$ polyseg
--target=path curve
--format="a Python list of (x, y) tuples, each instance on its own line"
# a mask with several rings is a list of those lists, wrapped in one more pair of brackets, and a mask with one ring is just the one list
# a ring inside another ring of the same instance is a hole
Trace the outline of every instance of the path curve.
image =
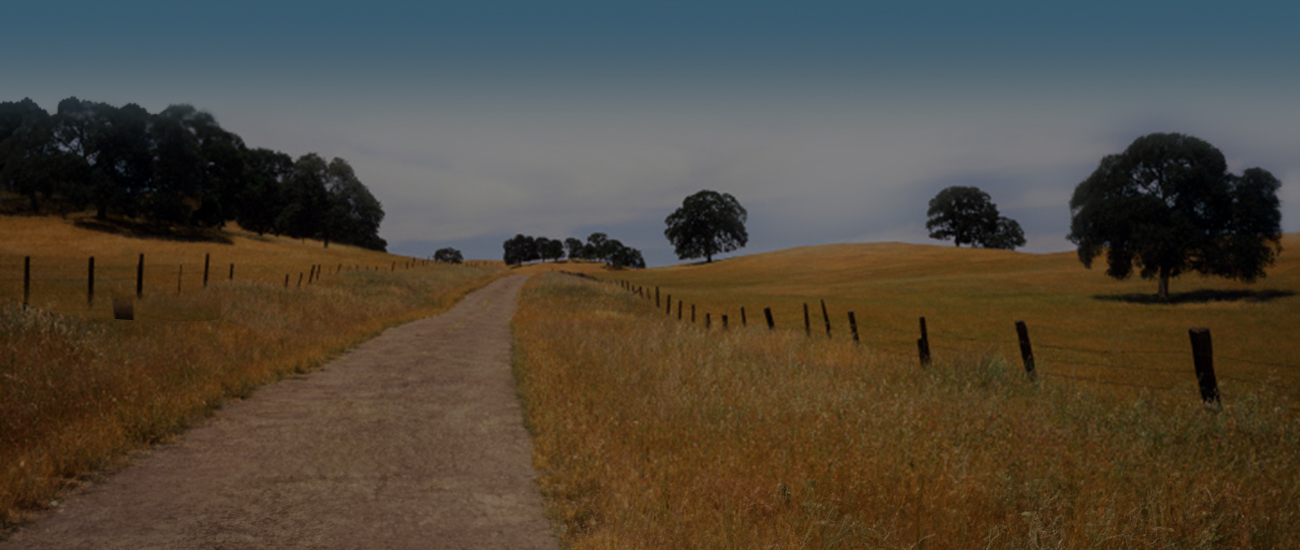
[(531, 442), (524, 428), (510, 368), (511, 335), (509, 325), (525, 276), (501, 279), (471, 294), (445, 314), (392, 328), (311, 374), (259, 389), (249, 399), (224, 406), (217, 416), (61, 506), (58, 512), (14, 533), (0, 548), (11, 550), (34, 548), (157, 549), (313, 548), (557, 548), (532, 477)]

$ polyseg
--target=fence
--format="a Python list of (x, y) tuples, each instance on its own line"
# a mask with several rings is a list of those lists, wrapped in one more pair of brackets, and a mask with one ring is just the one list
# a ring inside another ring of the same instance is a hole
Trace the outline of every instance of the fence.
[[(1034, 343), (1030, 336), (1030, 328), (1024, 320), (1018, 320), (1008, 324), (1008, 336), (1014, 326), (1015, 339), (1002, 342), (950, 335), (946, 339), (958, 342), (958, 346), (942, 346), (943, 350), (960, 353), (974, 346), (1000, 347), (1014, 341), (1028, 381), (1036, 383), (1041, 375), (1077, 382), (1129, 387), (1157, 391), (1169, 391), (1181, 389), (1180, 383), (1154, 384), (1042, 370), (1040, 363), (1072, 367), (1086, 367), (1094, 369), (1110, 369), (1130, 377), (1139, 372), (1148, 381), (1152, 376), (1167, 381), (1174, 376), (1196, 381), (1202, 402), (1208, 407), (1217, 410), (1222, 406), (1218, 385), (1219, 379), (1254, 384), (1264, 381), (1235, 374), (1225, 376), (1215, 371), (1215, 358), (1210, 329), (1202, 327), (1189, 328), (1188, 335), (1190, 348), (1182, 350), (1156, 350), (1092, 349), (1052, 344)], [(659, 287), (638, 286), (626, 280), (606, 281), (648, 302), (653, 301), (655, 307), (672, 318), (676, 306), (676, 320), (685, 321), (684, 311), (689, 307), (689, 322), (696, 323), (696, 304), (688, 302), (679, 296), (675, 304), (671, 293), (662, 293)], [(814, 322), (814, 312), (806, 301), (802, 306), (802, 326), (794, 325), (793, 330), (801, 328), (809, 338), (824, 328), (827, 339), (833, 337), (832, 321), (825, 300), (819, 300), (821, 320)], [(1220, 356), (1219, 361), (1235, 364), (1269, 368), (1294, 378), (1291, 382), (1300, 386), (1300, 365), (1246, 359), (1241, 357)], [(925, 317), (919, 317), (913, 357), (923, 369), (933, 361), (931, 337)], [(1183, 370), (1137, 365), (1130, 359), (1137, 356), (1176, 356), (1190, 361), (1191, 369)], [(847, 310), (847, 326), (853, 342), (862, 342), (855, 311)], [(778, 328), (771, 307), (764, 307), (762, 321), (770, 331)], [(748, 326), (748, 311), (741, 305), (738, 309), (741, 327)], [(712, 312), (704, 312), (705, 329), (712, 329)], [(1049, 350), (1053, 355), (1050, 361), (1042, 361), (1041, 350)], [(900, 352), (876, 350), (885, 355), (904, 356)], [(728, 315), (722, 314), (722, 328), (728, 328)], [(1126, 358), (1121, 364), (1116, 364), (1109, 358)], [(1292, 411), (1300, 411), (1300, 407), (1291, 406)], [(1035, 346), (1041, 354), (1035, 355)]]
[[(204, 254), (201, 261), (157, 261), (155, 255), (140, 254), (130, 259), (119, 255), (105, 261), (92, 256), (79, 265), (62, 259), (23, 257), (20, 263), (11, 258), (0, 259), (0, 299), (20, 302), (25, 307), (38, 307), (64, 314), (91, 317), (106, 316), (110, 311), (115, 319), (134, 319), (134, 304), (140, 300), (194, 293), (223, 282), (236, 281), (280, 285), (287, 289), (313, 285), (326, 276), (349, 272), (391, 272), (433, 266), (433, 260), (413, 259), (394, 260), (380, 264), (343, 263), (296, 265), (289, 264), (257, 264), (215, 261), (211, 254)], [(107, 301), (112, 303), (111, 309), (102, 307)]]

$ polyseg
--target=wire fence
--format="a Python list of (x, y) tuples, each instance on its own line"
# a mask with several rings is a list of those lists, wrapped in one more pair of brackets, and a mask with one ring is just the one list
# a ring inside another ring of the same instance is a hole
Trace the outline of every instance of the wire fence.
[[(435, 265), (433, 260), (406, 258), (379, 263), (342, 262), (299, 264), (292, 262), (277, 263), (223, 262), (208, 254), (179, 261), (158, 260), (158, 255), (139, 254), (133, 257), (119, 255), (109, 258), (88, 257), (84, 262), (70, 262), (66, 258), (32, 257), (0, 257), (0, 299), (65, 315), (98, 318), (134, 319), (135, 305), (147, 300), (151, 305), (157, 306), (168, 297), (196, 295), (211, 285), (233, 282), (280, 286), (287, 289), (308, 287), (319, 282), (322, 278), (348, 272), (392, 272)], [(150, 307), (148, 319), (164, 321), (196, 321), (213, 320), (219, 316), (217, 310), (192, 312), (188, 315), (168, 315), (165, 307)]]
[[(1182, 349), (1102, 349), (1065, 345), (1056, 342), (1030, 344), (1027, 327), (1020, 320), (1020, 354), (1030, 380), (1039, 375), (1073, 382), (1165, 392), (1200, 386), (1203, 401), (1212, 406), (1219, 407), (1218, 380), (1257, 385), (1280, 381), (1300, 388), (1300, 364), (1244, 358), (1236, 355), (1212, 355), (1208, 329), (1189, 329), (1191, 347)], [(892, 349), (880, 349), (883, 342), (873, 345), (873, 351), (886, 355), (917, 360), (923, 366), (929, 364), (934, 351), (957, 355), (970, 352), (974, 348), (992, 352), (1004, 351), (1017, 343), (1015, 339), (997, 340), (958, 334), (946, 330), (937, 346), (929, 336), (925, 317), (920, 317), (917, 333), (888, 325), (872, 324), (873, 334), (888, 334), (887, 340), (896, 341), (903, 335), (918, 336), (916, 352), (907, 353)], [(638, 286), (623, 280), (603, 280), (654, 304), (661, 311), (680, 320), (696, 322), (698, 308), (679, 294), (676, 298), (657, 287)], [(793, 330), (803, 329), (810, 337), (823, 331), (829, 338), (835, 333), (825, 301), (814, 303), (805, 302), (795, 325), (780, 327)], [(772, 329), (778, 328), (768, 307), (757, 314), (740, 306), (739, 311), (742, 326), (752, 318)], [(1221, 365), (1246, 366), (1269, 370), (1266, 374), (1236, 370), (1225, 374), (1215, 373), (1215, 360)], [(848, 327), (854, 341), (860, 341), (859, 327), (853, 311), (848, 310)], [(1291, 410), (1300, 412), (1300, 406), (1290, 405)], [(1192, 368), (1173, 367), (1179, 362)], [(660, 298), (666, 295), (668, 300), (666, 306)], [(1050, 365), (1050, 370), (1042, 370), (1042, 364)], [(707, 325), (710, 313), (703, 313)]]

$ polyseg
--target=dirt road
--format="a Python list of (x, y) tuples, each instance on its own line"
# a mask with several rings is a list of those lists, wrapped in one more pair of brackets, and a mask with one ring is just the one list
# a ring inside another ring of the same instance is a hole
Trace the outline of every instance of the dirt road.
[(4, 550), (59, 548), (129, 549), (350, 548), (557, 548), (532, 477), (529, 438), (525, 432), (509, 366), (511, 338), (508, 326), (524, 277), (510, 277), (471, 294), (446, 314), (394, 328), (307, 376), (259, 389), (249, 399), (224, 407), (215, 418), (66, 503), (58, 512), (22, 529), (0, 545)]

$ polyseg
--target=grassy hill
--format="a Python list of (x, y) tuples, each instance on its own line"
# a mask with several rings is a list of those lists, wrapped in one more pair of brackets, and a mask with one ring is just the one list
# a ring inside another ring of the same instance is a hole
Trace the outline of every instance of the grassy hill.
[[(305, 371), (394, 324), (443, 311), (468, 292), (506, 273), (502, 268), (430, 265), (407, 258), (350, 247), (259, 236), (236, 230), (206, 235), (207, 240), (180, 241), (133, 237), (84, 229), (60, 218), (0, 217), (0, 525), (23, 520), (25, 510), (47, 506), (60, 492), (144, 445), (170, 437), (230, 399), (247, 395), (257, 386)], [(134, 302), (135, 321), (112, 320), (112, 297), (134, 298), (138, 254), (146, 255), (144, 298)], [(31, 307), (22, 308), (23, 262), (28, 255), (32, 263)], [(96, 289), (94, 301), (87, 303), (88, 258), (95, 255)], [(201, 277), (206, 254), (212, 265), (207, 289)]]
[(1014, 321), (1027, 322), (1040, 370), (1111, 382), (1138, 383), (1163, 387), (1194, 388), (1188, 328), (1209, 327), (1213, 336), (1217, 371), (1226, 383), (1277, 382), (1300, 396), (1300, 345), (1288, 332), (1300, 323), (1300, 254), (1286, 252), (1300, 247), (1300, 235), (1286, 235), (1283, 241), (1284, 251), (1266, 278), (1252, 284), (1190, 274), (1173, 280), (1171, 304), (1155, 302), (1155, 282), (1137, 278), (1118, 282), (1104, 275), (1104, 264), (1086, 270), (1072, 253), (1041, 255), (1004, 251), (890, 243), (813, 246), (733, 258), (711, 264), (682, 265), (641, 271), (605, 272), (596, 276), (660, 290), (661, 297), (696, 305), (698, 323), (706, 312), (738, 322), (742, 306), (751, 325), (762, 322), (762, 308), (771, 307), (778, 327), (803, 330), (803, 303), (809, 304), (814, 334), (826, 337), (819, 302), (825, 299), (835, 338), (848, 338), (847, 311), (854, 311), (864, 345), (879, 352), (915, 356), (920, 317), (924, 315), (935, 356), (990, 352), (1018, 358)]

